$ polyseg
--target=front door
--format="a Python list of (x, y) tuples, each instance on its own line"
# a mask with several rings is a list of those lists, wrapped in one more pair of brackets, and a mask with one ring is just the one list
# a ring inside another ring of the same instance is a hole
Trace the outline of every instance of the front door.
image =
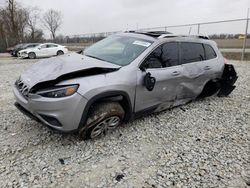
[(38, 58), (39, 57), (46, 57), (47, 53), (47, 45), (45, 44), (40, 46), (38, 51), (36, 53)]
[[(182, 80), (183, 66), (179, 65), (178, 44), (177, 42), (168, 42), (156, 48), (145, 60), (140, 67), (142, 70), (137, 70), (137, 80), (135, 108), (135, 112), (152, 111), (160, 111), (164, 109), (168, 108), (172, 106), (176, 98), (176, 87)], [(144, 78), (147, 73), (150, 73), (152, 77), (156, 79), (155, 85), (152, 91), (150, 91), (145, 87), (144, 82)]]

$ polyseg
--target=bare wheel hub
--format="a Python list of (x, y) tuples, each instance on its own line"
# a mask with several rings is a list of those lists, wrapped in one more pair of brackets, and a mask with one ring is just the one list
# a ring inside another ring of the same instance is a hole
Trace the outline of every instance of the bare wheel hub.
[(120, 123), (120, 118), (117, 116), (113, 116), (109, 117), (103, 120), (96, 125), (92, 130), (90, 136), (91, 138), (95, 138), (99, 136), (103, 133), (107, 131), (108, 130), (115, 129)]

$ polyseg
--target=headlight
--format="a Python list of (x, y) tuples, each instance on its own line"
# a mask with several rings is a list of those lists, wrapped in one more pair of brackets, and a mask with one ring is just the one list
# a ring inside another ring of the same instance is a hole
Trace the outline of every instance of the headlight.
[(27, 54), (27, 51), (23, 51), (22, 54)]
[(51, 98), (57, 98), (70, 96), (74, 94), (77, 90), (79, 86), (80, 85), (72, 85), (70, 86), (61, 86), (57, 87), (42, 91), (37, 91), (39, 92), (35, 93), (41, 96)]

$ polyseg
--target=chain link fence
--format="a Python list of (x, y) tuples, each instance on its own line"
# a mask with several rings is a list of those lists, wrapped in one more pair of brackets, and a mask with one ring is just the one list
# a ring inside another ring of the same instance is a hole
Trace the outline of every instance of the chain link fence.
[[(233, 59), (241, 59), (241, 60), (245, 59), (246, 55), (250, 58), (250, 34), (248, 34), (249, 18), (243, 18), (241, 19), (224, 20), (209, 22), (196, 23), (177, 25), (169, 25), (165, 26), (144, 28), (136, 29), (129, 29), (131, 30), (140, 32), (153, 31), (167, 31), (175, 34), (190, 35), (194, 35), (199, 34), (208, 35), (212, 39), (216, 41), (218, 45), (222, 52), (222, 53), (231, 52), (231, 54), (236, 54), (238, 57)], [(124, 31), (116, 31), (112, 32), (105, 32), (84, 34), (68, 36), (65, 38), (64, 43), (71, 49), (81, 49), (90, 45), (110, 35), (123, 32)]]

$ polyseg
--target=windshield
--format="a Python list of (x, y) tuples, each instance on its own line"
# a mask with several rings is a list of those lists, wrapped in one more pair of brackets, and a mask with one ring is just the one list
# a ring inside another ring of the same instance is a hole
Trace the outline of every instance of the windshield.
[(137, 58), (140, 54), (152, 44), (152, 42), (137, 38), (125, 36), (111, 36), (91, 46), (84, 51), (84, 55), (115, 64), (123, 66), (127, 65)]

